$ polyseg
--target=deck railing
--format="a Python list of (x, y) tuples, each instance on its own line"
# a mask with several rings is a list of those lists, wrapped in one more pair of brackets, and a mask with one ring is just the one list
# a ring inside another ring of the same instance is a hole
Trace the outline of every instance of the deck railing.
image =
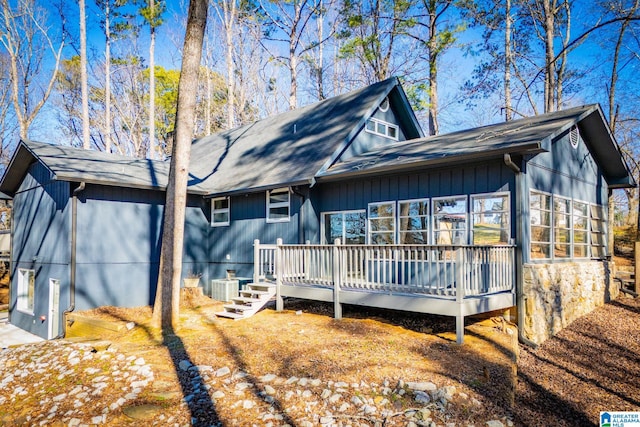
[(257, 279), (271, 276), (283, 284), (294, 286), (323, 286), (337, 289), (392, 293), (429, 295), (455, 299), (514, 290), (514, 261), (515, 251), (514, 246), (453, 246), (431, 245), (342, 245), (337, 242), (333, 245), (284, 245), (279, 242), (275, 245), (263, 245), (256, 239), (254, 249), (254, 269)]

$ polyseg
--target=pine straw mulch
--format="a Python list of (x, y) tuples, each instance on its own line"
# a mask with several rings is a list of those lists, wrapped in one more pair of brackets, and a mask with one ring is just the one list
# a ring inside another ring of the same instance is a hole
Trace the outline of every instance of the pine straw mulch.
[(575, 321), (568, 327), (536, 349), (522, 347), (518, 367), (518, 381), (514, 414), (515, 424), (525, 426), (598, 426), (599, 411), (640, 411), (640, 332), (640, 300), (622, 296), (616, 300)]

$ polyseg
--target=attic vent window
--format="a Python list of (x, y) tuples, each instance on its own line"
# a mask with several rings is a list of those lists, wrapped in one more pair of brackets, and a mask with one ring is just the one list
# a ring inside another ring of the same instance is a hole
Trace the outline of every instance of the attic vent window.
[(569, 137), (571, 145), (575, 150), (578, 146), (580, 138), (579, 131), (577, 127), (578, 126), (573, 126), (570, 131)]
[(386, 96), (380, 105), (380, 107), (379, 107), (381, 112), (387, 112), (389, 108), (389, 100)]
[(399, 129), (397, 125), (393, 124), (374, 118), (370, 118), (366, 124), (365, 130), (370, 133), (394, 140), (398, 142)]

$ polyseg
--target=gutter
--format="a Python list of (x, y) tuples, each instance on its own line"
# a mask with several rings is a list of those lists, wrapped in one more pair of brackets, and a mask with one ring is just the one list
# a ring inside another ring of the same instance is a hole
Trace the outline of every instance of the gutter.
[[(522, 246), (523, 236), (523, 225), (521, 219), (516, 222), (516, 255), (515, 260), (516, 304), (518, 332), (518, 338), (521, 343), (526, 345), (535, 349), (538, 345), (524, 336), (523, 329), (525, 320), (524, 313), (525, 300), (523, 289), (523, 250)], [(510, 153), (505, 153), (503, 159), (506, 166), (514, 172), (515, 176), (515, 188), (516, 218), (521, 218), (524, 211), (524, 181), (525, 177), (520, 167), (512, 160)]]
[(296, 190), (296, 187), (291, 187), (292, 193), (300, 197), (301, 201), (299, 212), (298, 229), (298, 243), (303, 244), (305, 243), (304, 238), (305, 240), (305, 225), (304, 206), (308, 196), (308, 194), (305, 194)]
[(71, 243), (70, 276), (70, 305), (63, 313), (63, 332), (55, 338), (65, 338), (67, 326), (66, 316), (75, 310), (76, 271), (77, 265), (77, 259), (76, 255), (77, 251), (77, 205), (78, 195), (86, 188), (86, 182), (82, 181), (72, 192), (72, 218)]

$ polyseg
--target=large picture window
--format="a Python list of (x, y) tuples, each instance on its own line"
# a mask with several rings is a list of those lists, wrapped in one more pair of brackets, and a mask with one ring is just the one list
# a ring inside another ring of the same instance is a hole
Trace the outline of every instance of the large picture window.
[(467, 196), (451, 197), (433, 199), (433, 227), (434, 243), (440, 245), (456, 245), (467, 244)]
[(211, 218), (212, 226), (226, 226), (230, 224), (230, 197), (212, 198), (212, 211)]
[(530, 208), (531, 234), (530, 238), (531, 242), (531, 259), (547, 259), (551, 258), (551, 195), (533, 191), (530, 192)]
[(508, 193), (501, 194), (497, 194), (477, 195), (471, 196), (473, 225), (472, 232), (472, 243), (475, 245), (487, 245), (508, 244), (510, 239), (510, 212), (509, 197)]
[(35, 271), (30, 269), (18, 269), (18, 284), (17, 307), (18, 310), (26, 313), (33, 314), (34, 312), (35, 279)]
[(429, 224), (429, 199), (413, 200), (402, 201), (398, 202), (399, 208), (398, 216), (399, 220), (399, 244), (428, 244)]
[(290, 193), (288, 188), (281, 188), (273, 190), (267, 192), (267, 222), (286, 222), (290, 220)]
[(322, 214), (322, 229), (323, 244), (332, 244), (335, 240), (339, 238), (343, 244), (366, 244), (366, 211), (362, 210), (355, 211), (331, 212)]
[(371, 244), (395, 244), (395, 202), (383, 202), (381, 203), (373, 203), (369, 204), (368, 209), (369, 239)]

